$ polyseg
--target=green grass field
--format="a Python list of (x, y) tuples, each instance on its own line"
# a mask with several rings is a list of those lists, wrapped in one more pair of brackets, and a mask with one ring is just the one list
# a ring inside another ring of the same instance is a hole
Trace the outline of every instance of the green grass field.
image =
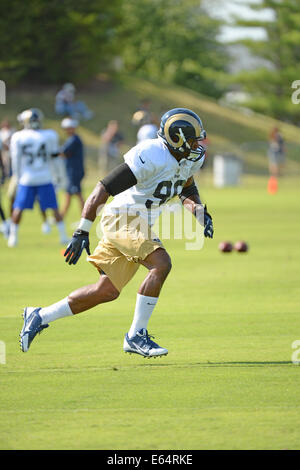
[[(34, 341), (29, 352), (25, 354), (19, 350), (18, 337), (22, 324), (21, 314), (23, 307), (48, 305), (64, 297), (75, 288), (96, 281), (98, 272), (81, 257), (79, 264), (71, 267), (64, 262), (55, 227), (50, 235), (42, 235), (38, 209), (26, 213), (20, 229), (20, 243), (16, 249), (7, 249), (5, 239), (0, 239), (1, 306), (0, 323), (0, 340), (6, 344), (6, 364), (0, 364), (0, 449), (300, 449), (299, 416), (300, 367), (291, 362), (293, 341), (300, 339), (299, 299), (300, 295), (299, 273), (300, 189), (297, 178), (289, 177), (279, 182), (279, 192), (274, 195), (267, 194), (265, 177), (245, 177), (240, 188), (213, 189), (210, 174), (204, 172), (199, 184), (202, 195), (214, 217), (215, 238), (207, 241), (201, 251), (185, 251), (185, 240), (166, 240), (165, 245), (172, 257), (173, 267), (149, 325), (149, 330), (160, 344), (170, 349), (167, 357), (150, 360), (124, 354), (122, 349), (123, 337), (132, 320), (136, 291), (146, 272), (143, 267), (117, 300), (76, 316), (56, 321)], [(218, 250), (219, 242), (226, 239), (233, 241), (244, 239), (251, 245), (248, 254), (221, 254)], [(75, 201), (67, 219), (68, 233), (72, 232), (71, 224), (80, 218)], [(84, 187), (87, 196), (93, 185), (91, 177)], [(97, 239), (93, 229), (90, 243), (95, 246)]]

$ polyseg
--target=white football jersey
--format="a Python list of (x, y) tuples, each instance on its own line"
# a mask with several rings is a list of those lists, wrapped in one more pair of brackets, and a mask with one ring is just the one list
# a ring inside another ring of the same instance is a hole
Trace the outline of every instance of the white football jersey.
[(147, 139), (153, 139), (157, 138), (157, 134), (158, 130), (157, 126), (153, 124), (144, 124), (139, 130), (137, 134), (137, 143), (139, 143)]
[(51, 160), (51, 154), (58, 151), (58, 135), (54, 130), (48, 129), (24, 129), (14, 133), (11, 139), (10, 148), (12, 163), (13, 174), (17, 177), (18, 183), (28, 186), (34, 186), (52, 183)]
[(118, 211), (127, 211), (133, 215), (139, 212), (139, 215), (148, 219), (152, 226), (161, 211), (161, 206), (175, 196), (181, 193), (186, 181), (198, 171), (204, 163), (205, 155), (195, 163), (184, 158), (178, 162), (169, 151), (166, 145), (161, 138), (151, 140), (147, 140), (135, 146), (124, 155), (124, 159), (137, 179), (137, 184), (125, 191), (115, 196), (112, 202), (105, 206), (104, 214), (115, 213)]

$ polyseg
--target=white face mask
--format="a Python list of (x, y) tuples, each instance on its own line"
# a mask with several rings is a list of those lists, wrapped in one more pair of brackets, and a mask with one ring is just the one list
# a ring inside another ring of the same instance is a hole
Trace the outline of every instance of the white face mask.
[(187, 160), (195, 162), (196, 161), (202, 160), (202, 162), (204, 161), (205, 157), (205, 148), (201, 145), (199, 145), (196, 150), (191, 150), (189, 155), (187, 158)]
[[(190, 153), (189, 153), (188, 157), (186, 157), (187, 160), (195, 162), (201, 159), (204, 161), (205, 157), (205, 147), (202, 146), (200, 142), (206, 137), (206, 135), (205, 130), (203, 136), (204, 137), (202, 137), (198, 139), (197, 140), (198, 145), (196, 149), (192, 149), (185, 137), (181, 128), (180, 127), (179, 131), (182, 138), (184, 142), (186, 148), (190, 149)], [(182, 150), (184, 150), (184, 147), (182, 147)]]

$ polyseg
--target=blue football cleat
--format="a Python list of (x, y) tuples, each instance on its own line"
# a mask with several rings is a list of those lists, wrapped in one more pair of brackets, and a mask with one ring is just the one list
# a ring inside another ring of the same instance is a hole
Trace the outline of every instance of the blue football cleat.
[(133, 338), (129, 339), (127, 332), (124, 339), (123, 350), (128, 353), (133, 353), (141, 355), (144, 357), (156, 357), (166, 355), (168, 354), (168, 350), (161, 347), (150, 339), (154, 336), (149, 335), (146, 329), (140, 329)]
[(23, 314), (24, 322), (23, 327), (20, 333), (20, 342), (21, 348), (23, 352), (27, 352), (29, 348), (31, 343), (37, 334), (41, 332), (41, 331), (49, 326), (48, 324), (42, 325), (42, 320), (39, 314), (40, 309), (42, 308), (26, 307)]

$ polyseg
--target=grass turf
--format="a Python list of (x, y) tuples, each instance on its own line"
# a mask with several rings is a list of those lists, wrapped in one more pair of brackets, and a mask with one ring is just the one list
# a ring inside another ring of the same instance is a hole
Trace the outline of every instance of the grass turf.
[[(98, 272), (81, 257), (77, 266), (69, 267), (63, 260), (56, 230), (47, 236), (40, 234), (41, 221), (38, 210), (25, 213), (20, 230), (20, 243), (16, 249), (7, 249), (5, 239), (0, 239), (1, 261), (1, 294), (0, 339), (6, 345), (6, 364), (0, 364), (0, 449), (299, 449), (299, 367), (291, 363), (292, 341), (299, 339), (299, 260), (299, 186), (296, 178), (282, 179), (277, 195), (268, 195), (266, 178), (246, 177), (241, 187), (218, 190), (212, 187), (210, 175), (203, 173), (202, 196), (214, 218), (215, 238), (207, 241), (201, 251), (185, 251), (185, 240), (166, 240), (165, 245), (172, 257), (173, 267), (149, 325), (149, 330), (160, 344), (170, 349), (167, 357), (149, 360), (135, 355), (125, 355), (122, 350), (123, 336), (130, 326), (134, 308), (136, 291), (145, 274), (143, 267), (117, 300), (71, 318), (59, 319), (33, 341), (30, 352), (24, 354), (19, 350), (18, 335), (22, 326), (21, 311), (24, 306), (47, 305), (64, 297), (75, 288), (96, 281)], [(233, 241), (244, 239), (251, 245), (248, 254), (221, 254), (218, 250), (219, 242), (226, 239)], [(75, 201), (67, 218), (68, 233), (72, 231), (70, 224), (80, 217)], [(94, 228), (91, 237), (91, 246), (96, 245), (97, 239)], [(92, 187), (89, 180), (85, 188), (86, 195)]]

